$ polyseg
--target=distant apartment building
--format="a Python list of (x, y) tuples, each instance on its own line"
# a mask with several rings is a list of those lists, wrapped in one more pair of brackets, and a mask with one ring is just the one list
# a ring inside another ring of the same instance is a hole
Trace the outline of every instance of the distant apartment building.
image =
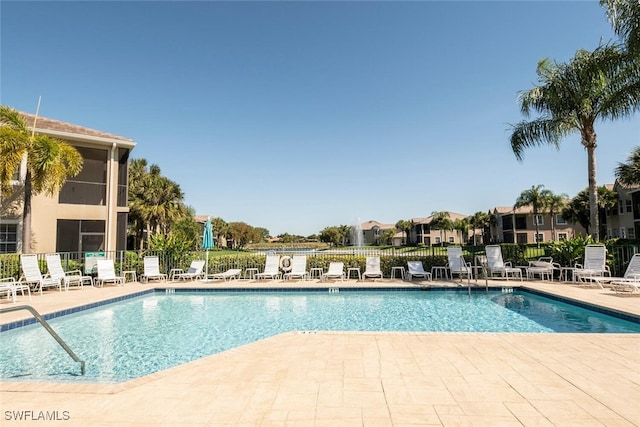
[[(530, 205), (517, 208), (509, 207), (495, 207), (488, 212), (492, 219), (490, 229), (490, 241), (497, 243), (510, 243), (527, 244), (539, 242), (566, 240), (578, 235), (585, 235), (586, 231), (579, 223), (571, 223), (564, 219), (560, 213), (552, 215), (544, 213), (533, 214), (533, 209)], [(539, 231), (536, 237), (536, 222)]]
[[(83, 169), (78, 175), (69, 179), (58, 193), (51, 196), (40, 194), (32, 198), (32, 238), (31, 247), (33, 252), (80, 252), (126, 250), (126, 237), (128, 217), (128, 168), (129, 154), (136, 144), (132, 139), (38, 116), (35, 129), (33, 127), (35, 116), (27, 113), (21, 113), (31, 129), (38, 133), (62, 140), (75, 147), (83, 158)], [(22, 252), (22, 216), (24, 193), (21, 189), (26, 173), (24, 165), (14, 179), (14, 192), (10, 195), (2, 193), (0, 203), (0, 253)]]
[(618, 200), (616, 205), (606, 211), (606, 238), (612, 238), (636, 239), (640, 236), (640, 186), (635, 186), (625, 187), (617, 181), (613, 185), (613, 189), (617, 194)]
[[(431, 229), (431, 222), (434, 217), (435, 216), (413, 218), (409, 220), (413, 226), (411, 230), (405, 235), (405, 233), (396, 229), (394, 224), (386, 224), (373, 220), (367, 221), (361, 224), (364, 236), (364, 244), (369, 245), (388, 244), (380, 240), (385, 231), (390, 230), (396, 231), (391, 240), (391, 244), (395, 246), (412, 245), (418, 244), (428, 246), (435, 245), (439, 245), (443, 243), (452, 244), (466, 244), (468, 239), (474, 230), (470, 230), (464, 235), (455, 230), (447, 230)], [(452, 212), (448, 212), (450, 221), (466, 218), (467, 215)]]
[[(431, 227), (431, 223), (434, 219), (434, 215), (426, 217), (412, 218), (411, 221), (414, 226), (410, 234), (409, 242), (412, 244), (419, 244), (427, 246), (436, 245), (440, 245), (444, 243), (457, 245), (466, 244), (466, 236), (462, 235), (457, 230), (442, 230)], [(467, 218), (468, 215), (447, 211), (448, 217), (451, 221)]]

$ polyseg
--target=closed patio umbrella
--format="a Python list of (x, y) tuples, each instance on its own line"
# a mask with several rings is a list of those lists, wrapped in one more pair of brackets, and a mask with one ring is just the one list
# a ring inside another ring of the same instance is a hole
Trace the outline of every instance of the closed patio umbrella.
[(209, 250), (213, 248), (214, 244), (212, 228), (210, 217), (208, 217), (206, 222), (204, 228), (202, 239), (202, 249), (206, 251), (205, 274), (204, 280), (207, 281), (208, 279), (208, 268)]

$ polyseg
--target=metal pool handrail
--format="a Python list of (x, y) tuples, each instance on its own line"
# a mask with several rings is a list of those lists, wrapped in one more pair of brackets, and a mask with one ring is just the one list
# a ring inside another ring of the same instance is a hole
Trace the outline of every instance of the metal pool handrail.
[(62, 339), (52, 328), (48, 323), (32, 306), (27, 305), (18, 306), (5, 308), (0, 309), (0, 314), (5, 313), (23, 310), (29, 311), (60, 345), (71, 357), (76, 362), (80, 363), (81, 369), (81, 375), (85, 375), (85, 362), (78, 357)]

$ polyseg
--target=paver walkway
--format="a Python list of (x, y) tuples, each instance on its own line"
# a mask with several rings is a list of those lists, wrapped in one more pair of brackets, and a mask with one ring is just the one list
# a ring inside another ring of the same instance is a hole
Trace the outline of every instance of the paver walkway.
[[(364, 426), (469, 425), (558, 426), (581, 425), (640, 426), (640, 334), (545, 334), (407, 333), (306, 333), (290, 332), (125, 383), (116, 385), (44, 384), (5, 382), (0, 384), (1, 425), (126, 426), (150, 425), (271, 426)], [(33, 305), (46, 312), (142, 289), (144, 285), (128, 284), (120, 288), (89, 289), (34, 296)], [(606, 301), (613, 309), (640, 314), (640, 298), (617, 297), (608, 292), (540, 282), (524, 283), (529, 286), (596, 304)], [(18, 421), (17, 416), (26, 416), (31, 411), (29, 418), (56, 417), (61, 421)], [(394, 282), (376, 282), (387, 287)]]

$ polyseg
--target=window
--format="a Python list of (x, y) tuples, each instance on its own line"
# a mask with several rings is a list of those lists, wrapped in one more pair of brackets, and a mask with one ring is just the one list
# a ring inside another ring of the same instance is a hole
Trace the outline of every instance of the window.
[(0, 224), (0, 253), (17, 253), (17, 234), (18, 223), (10, 223), (4, 222)]
[(567, 223), (566, 219), (565, 219), (560, 215), (556, 215), (556, 224), (559, 225), (566, 225)]
[(620, 201), (619, 199), (618, 207), (619, 205), (619, 213), (622, 214), (624, 213), (624, 206), (621, 199)]
[(76, 204), (104, 206), (106, 201), (107, 155), (108, 151), (104, 150), (75, 147), (83, 158), (83, 167), (80, 173), (76, 176), (67, 180), (59, 194), (59, 203), (66, 204)]
[(544, 241), (544, 235), (543, 233), (540, 233), (536, 234), (536, 242), (540, 242), (540, 243)]
[(634, 228), (628, 228), (628, 238), (631, 239), (635, 239), (635, 232)]
[(544, 225), (544, 216), (540, 214), (538, 214), (534, 216), (534, 225)]
[(441, 241), (440, 237), (435, 237), (434, 242), (435, 240), (435, 244), (440, 244), (441, 242)]
[(568, 233), (558, 233), (558, 239), (559, 241), (568, 240)]
[(104, 250), (105, 232), (105, 221), (99, 220), (69, 220), (59, 219), (57, 222), (57, 231), (56, 252), (87, 252)]
[(448, 239), (449, 243), (451, 244), (455, 243), (454, 237), (452, 236), (451, 235)]
[(627, 213), (631, 213), (632, 211), (632, 201), (629, 199), (627, 199), (625, 203), (626, 205), (626, 211)]
[(626, 238), (625, 228), (623, 227), (621, 227), (620, 230), (620, 238)]

